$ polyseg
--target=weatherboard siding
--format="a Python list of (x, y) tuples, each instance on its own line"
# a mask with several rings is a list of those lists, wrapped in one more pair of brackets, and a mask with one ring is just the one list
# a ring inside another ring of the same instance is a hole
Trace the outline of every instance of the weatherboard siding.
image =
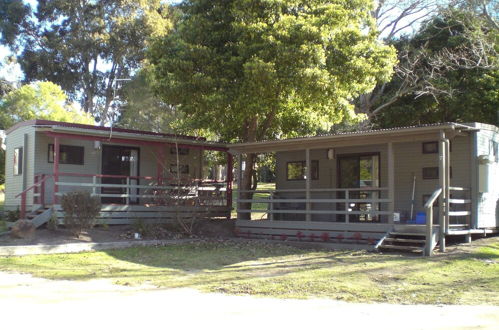
[(489, 191), (484, 193), (478, 193), (478, 218), (477, 220), (478, 228), (486, 228), (499, 227), (499, 164), (494, 158), (493, 146), (492, 141), (499, 143), (499, 129), (489, 125), (480, 125), (482, 129), (477, 134), (477, 156), (488, 156), (491, 162), (488, 166), (488, 170), (489, 176), (488, 180), (489, 184)]
[[(5, 177), (5, 210), (15, 210), (21, 205), (21, 197), (14, 197), (23, 191), (25, 186), (27, 188), (33, 184), (33, 180), (35, 145), (35, 135), (34, 130), (31, 126), (20, 128), (9, 134), (6, 140)], [(14, 160), (14, 150), (19, 147), (23, 147), (24, 156), (23, 157), (23, 175), (14, 175), (14, 170), (13, 166)], [(32, 192), (29, 192), (27, 200), (27, 206), (31, 207), (33, 199), (32, 196)], [(25, 135), (27, 136), (26, 145), (25, 144)]]

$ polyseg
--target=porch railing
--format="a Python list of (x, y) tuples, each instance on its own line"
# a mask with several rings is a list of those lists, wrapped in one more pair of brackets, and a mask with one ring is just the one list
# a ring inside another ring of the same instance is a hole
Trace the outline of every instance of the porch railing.
[[(92, 195), (103, 198), (123, 198), (127, 205), (131, 199), (140, 199), (141, 204), (146, 203), (157, 205), (180, 205), (195, 206), (199, 205), (210, 206), (231, 206), (231, 186), (225, 181), (203, 180), (192, 180), (188, 182), (183, 182), (164, 184), (158, 184), (156, 177), (138, 176), (128, 176), (72, 173), (59, 173), (57, 177), (72, 177), (87, 178), (89, 182), (73, 182), (65, 180), (52, 183), (53, 188), (57, 187), (53, 193), (53, 198), (57, 199), (69, 191), (82, 190), (89, 190)], [(35, 183), (14, 197), (21, 198), (20, 213), (20, 219), (26, 219), (28, 193), (32, 190), (33, 204), (45, 206), (47, 202), (47, 191), (49, 179), (53, 179), (53, 175), (47, 174), (36, 174), (34, 178)], [(122, 179), (126, 183), (101, 183), (102, 178)], [(118, 188), (119, 193), (102, 193), (103, 188)], [(52, 200), (52, 204), (57, 204), (58, 200)]]
[[(390, 210), (391, 199), (380, 196), (389, 191), (387, 187), (365, 188), (352, 188), (310, 189), (310, 198), (306, 198), (306, 189), (251, 190), (239, 190), (241, 197), (237, 199), (238, 205), (238, 213), (261, 214), (260, 219), (275, 220), (305, 220), (300, 218), (309, 215), (309, 219), (313, 221), (312, 216), (332, 216), (336, 217), (335, 221), (348, 223), (353, 222), (389, 222), (381, 219), (382, 216), (387, 218), (393, 214)], [(252, 208), (241, 208), (246, 203), (251, 203)], [(251, 198), (247, 197), (251, 193)]]
[[(463, 205), (465, 206), (471, 204), (471, 200), (468, 198), (458, 198), (454, 197), (452, 198), (447, 198), (440, 203), (444, 209), (440, 210), (438, 219), (440, 243), (442, 253), (445, 249), (445, 235), (449, 233), (449, 228), (455, 226), (460, 227), (464, 226), (471, 227), (471, 210), (451, 210), (452, 205)], [(425, 256), (432, 256), (433, 250), (437, 243), (434, 234), (434, 227), (433, 210), (435, 203), (442, 194), (444, 189), (439, 188), (433, 192), (433, 193), (424, 206), (426, 215), (426, 233)], [(462, 187), (449, 187), (449, 191), (468, 192), (470, 189)], [(465, 218), (465, 221), (454, 221), (451, 225), (451, 217)]]
[[(87, 177), (92, 182), (72, 182), (67, 180), (60, 180), (54, 184), (61, 189), (55, 193), (55, 196), (61, 196), (68, 191), (86, 189), (90, 191), (92, 195), (102, 198), (123, 198), (125, 204), (133, 203), (130, 199), (140, 199), (141, 204), (145, 203), (163, 205), (177, 205), (182, 204), (195, 206), (196, 205), (228, 206), (228, 191), (226, 181), (199, 180), (199, 179), (175, 182), (171, 182), (164, 184), (158, 183), (157, 177), (91, 174), (59, 173), (59, 177)], [(125, 183), (101, 183), (104, 178), (120, 179)], [(115, 188), (117, 192), (103, 192), (101, 188)], [(63, 191), (62, 187), (70, 188)]]

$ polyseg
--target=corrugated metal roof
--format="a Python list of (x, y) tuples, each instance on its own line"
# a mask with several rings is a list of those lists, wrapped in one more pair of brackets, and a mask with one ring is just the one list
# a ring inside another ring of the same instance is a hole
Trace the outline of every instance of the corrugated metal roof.
[(464, 128), (474, 129), (475, 127), (472, 126), (472, 124), (463, 124), (452, 122), (445, 122), (443, 123), (437, 123), (416, 125), (399, 127), (390, 128), (374, 129), (369, 129), (361, 130), (330, 133), (311, 135), (305, 135), (291, 138), (283, 139), (273, 139), (258, 141), (259, 142), (269, 142), (284, 141), (302, 139), (306, 138), (323, 137), (345, 136), (354, 135), (359, 135), (376, 133), (391, 132), (401, 131), (411, 129), (433, 127), (452, 126), (450, 125), (460, 126)]
[(75, 123), (64, 122), (45, 120), (36, 119), (19, 123), (15, 125), (7, 130), (7, 135), (11, 132), (20, 127), (27, 126), (39, 126), (62, 127), (67, 127), (76, 128), (97, 130), (101, 131), (129, 133), (141, 135), (153, 136), (168, 137), (174, 138), (175, 137), (185, 139), (201, 141), (206, 141), (206, 138), (202, 137), (198, 137), (185, 135), (179, 135), (138, 130), (121, 128), (117, 127), (108, 127), (91, 125)]

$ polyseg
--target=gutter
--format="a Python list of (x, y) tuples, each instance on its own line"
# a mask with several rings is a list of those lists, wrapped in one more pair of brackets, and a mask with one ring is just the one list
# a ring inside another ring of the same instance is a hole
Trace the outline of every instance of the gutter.
[[(165, 142), (172, 143), (176, 142), (181, 144), (192, 145), (198, 145), (215, 147), (228, 148), (226, 144), (222, 143), (212, 142), (197, 140), (177, 138), (178, 139), (158, 136), (150, 136), (137, 134), (133, 133), (128, 133), (118, 132), (114, 131), (111, 138), (121, 138), (145, 141)], [(110, 137), (109, 132), (97, 130), (86, 129), (66, 127), (56, 126), (37, 127), (39, 126), (35, 127), (37, 132), (57, 132), (66, 133), (89, 136), (97, 136), (103, 138)]]

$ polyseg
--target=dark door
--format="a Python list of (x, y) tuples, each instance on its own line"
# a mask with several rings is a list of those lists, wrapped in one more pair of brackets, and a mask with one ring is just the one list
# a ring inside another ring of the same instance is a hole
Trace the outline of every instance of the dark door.
[[(104, 184), (121, 184), (126, 185), (128, 176), (138, 176), (138, 166), (139, 161), (138, 156), (138, 148), (119, 146), (112, 146), (104, 145), (102, 148), (102, 174), (105, 175), (122, 176), (120, 177), (103, 177), (101, 181)], [(101, 198), (102, 203), (116, 203), (123, 204), (137, 202), (137, 197), (130, 197), (127, 202), (127, 198), (116, 196)], [(127, 189), (119, 187), (101, 187), (101, 193), (105, 194), (121, 195), (127, 193)], [(137, 184), (138, 180), (134, 179), (129, 182), (132, 184)], [(130, 193), (136, 193), (137, 189), (133, 189)]]
[[(379, 187), (379, 154), (366, 154), (362, 155), (347, 155), (338, 157), (338, 188), (372, 188)], [(347, 207), (349, 211), (371, 211), (379, 209), (378, 203), (362, 202), (350, 202)], [(377, 199), (379, 195), (378, 191), (363, 190), (349, 191), (349, 199)], [(353, 214), (349, 216), (349, 222), (374, 222), (379, 220), (378, 216), (367, 214), (355, 215)], [(345, 216), (339, 216), (338, 221), (345, 221)], [(339, 209), (345, 210), (345, 204), (339, 205)], [(345, 198), (345, 192), (340, 193), (341, 198)]]

